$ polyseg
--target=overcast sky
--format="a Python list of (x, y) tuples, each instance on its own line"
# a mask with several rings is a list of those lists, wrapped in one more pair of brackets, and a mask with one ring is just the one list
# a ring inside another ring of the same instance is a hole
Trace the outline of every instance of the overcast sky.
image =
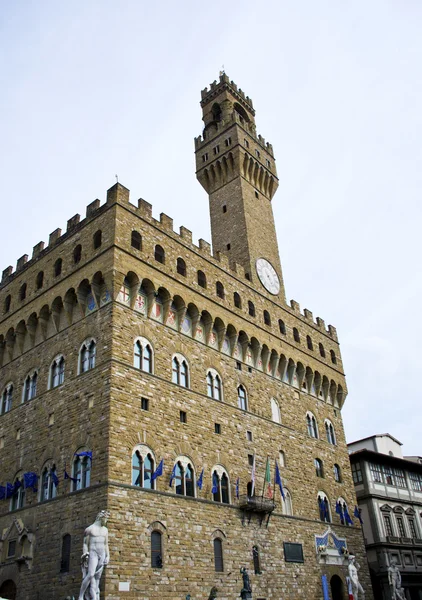
[(65, 231), (67, 220), (76, 213), (85, 214), (85, 206), (97, 197), (104, 201), (106, 189), (115, 184), (115, 174), (130, 191), (134, 203), (140, 196), (152, 203), (155, 217), (162, 211), (193, 231), (195, 239), (211, 240), (207, 196), (195, 178), (193, 138), (202, 132), (200, 90), (217, 78), (221, 67), (254, 100), (258, 132), (273, 144), (280, 182), (273, 204), (287, 295), (338, 329), (349, 392), (343, 415), (348, 442), (375, 433), (389, 432), (404, 443), (403, 453), (421, 455), (421, 299), (422, 77), (422, 3), (418, 0), (356, 0), (349, 2), (316, 0), (216, 1), (145, 2), (140, 0), (2, 1), (0, 5), (0, 152), (2, 245), (0, 271), (15, 261), (60, 226)]

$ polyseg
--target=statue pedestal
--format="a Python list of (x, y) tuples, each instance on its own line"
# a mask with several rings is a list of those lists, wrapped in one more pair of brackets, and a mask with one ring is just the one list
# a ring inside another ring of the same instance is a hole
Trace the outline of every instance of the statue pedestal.
[(252, 600), (252, 592), (248, 591), (246, 591), (242, 590), (240, 595), (242, 599), (243, 600)]

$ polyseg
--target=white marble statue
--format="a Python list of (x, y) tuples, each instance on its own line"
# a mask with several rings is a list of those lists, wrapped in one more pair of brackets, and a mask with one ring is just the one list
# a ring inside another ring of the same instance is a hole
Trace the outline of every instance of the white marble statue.
[(352, 587), (353, 595), (354, 600), (359, 600), (359, 594), (361, 594), (361, 597), (364, 598), (365, 594), (363, 589), (359, 581), (358, 573), (358, 569), (361, 568), (359, 564), (355, 562), (355, 558), (352, 554), (349, 557), (349, 562), (348, 571)]
[(110, 514), (106, 511), (100, 511), (93, 524), (86, 528), (84, 533), (83, 548), (83, 553), (81, 559), (82, 573), (83, 577), (78, 600), (100, 600), (100, 594), (99, 585), (104, 566), (108, 565), (109, 559), (108, 532), (106, 524)]
[(400, 571), (395, 560), (396, 559), (392, 559), (390, 565), (388, 569), (388, 578), (392, 600), (405, 600), (404, 590), (401, 586), (402, 580)]

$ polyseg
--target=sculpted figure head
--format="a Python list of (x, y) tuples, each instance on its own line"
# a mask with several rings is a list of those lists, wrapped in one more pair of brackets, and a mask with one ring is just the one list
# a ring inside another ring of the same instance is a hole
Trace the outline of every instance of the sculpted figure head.
[(110, 515), (109, 511), (103, 510), (102, 509), (97, 515), (95, 520), (100, 522), (102, 526), (105, 526)]

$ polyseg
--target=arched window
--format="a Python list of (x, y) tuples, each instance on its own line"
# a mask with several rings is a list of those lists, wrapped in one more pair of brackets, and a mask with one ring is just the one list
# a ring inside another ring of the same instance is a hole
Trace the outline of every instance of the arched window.
[(83, 449), (77, 451), (74, 456), (72, 468), (72, 491), (84, 489), (90, 486), (91, 468), (91, 452)]
[(151, 531), (151, 567), (157, 569), (161, 569), (163, 566), (162, 538), (162, 533), (158, 531)]
[(327, 496), (324, 492), (320, 491), (318, 494), (317, 498), (319, 514), (320, 520), (326, 522), (331, 523), (331, 516), (329, 502)]
[(23, 396), (22, 401), (25, 402), (35, 397), (37, 392), (37, 384), (38, 376), (37, 371), (33, 371), (29, 373), (25, 379), (23, 389)]
[(186, 360), (183, 356), (178, 354), (173, 357), (172, 362), (172, 382), (183, 387), (188, 388), (189, 386), (189, 376), (188, 365)]
[(177, 259), (177, 273), (185, 277), (186, 277), (186, 264), (183, 258), (179, 257)]
[(272, 420), (276, 423), (281, 423), (281, 418), (279, 405), (277, 401), (273, 398), (271, 398), (271, 406)]
[(331, 445), (336, 445), (336, 439), (335, 437), (334, 428), (331, 422), (327, 419), (326, 418), (325, 423), (326, 435), (328, 443), (333, 444)]
[(243, 410), (247, 411), (247, 396), (245, 388), (241, 385), (237, 388), (238, 403), (238, 407)]
[(93, 243), (94, 249), (98, 249), (102, 244), (102, 232), (103, 231), (99, 230), (94, 234), (93, 239)]
[(193, 497), (195, 496), (195, 491), (194, 470), (190, 460), (186, 457), (182, 456), (177, 459), (173, 471), (170, 483), (171, 488), (174, 480), (175, 494), (182, 495)]
[(286, 333), (286, 329), (285, 324), (283, 320), (279, 319), (278, 323), (279, 325), (279, 330), (281, 334), (285, 335)]
[[(349, 513), (348, 507), (346, 502), (343, 497), (339, 497), (337, 501), (335, 510), (339, 517), (340, 521), (342, 525), (353, 525), (353, 522)], [(405, 538), (405, 531), (401, 535)]]
[(42, 288), (43, 287), (44, 273), (45, 272), (41, 271), (37, 274), (36, 281), (36, 289), (38, 290)]
[(155, 247), (155, 249), (154, 256), (156, 261), (162, 264), (165, 264), (165, 252), (162, 246), (157, 244)]
[(220, 401), (222, 400), (222, 383), (220, 375), (213, 369), (209, 369), (207, 373), (207, 395), (210, 397)]
[(241, 299), (240, 295), (236, 292), (234, 292), (234, 306), (237, 308), (241, 309)]
[(331, 361), (333, 364), (337, 364), (336, 354), (335, 354), (334, 350), (330, 350)]
[(95, 367), (96, 353), (96, 342), (92, 339), (87, 339), (82, 345), (79, 352), (79, 373), (83, 373), (89, 371)]
[(311, 337), (308, 334), (306, 338), (307, 342), (307, 347), (309, 350), (313, 350), (313, 345)]
[(138, 231), (134, 230), (131, 235), (131, 246), (137, 250), (141, 250), (142, 248), (142, 239), (141, 235)]
[(42, 472), (41, 481), (40, 501), (48, 500), (56, 497), (57, 493), (57, 488), (58, 482), (55, 464), (51, 467), (46, 466)]
[(206, 288), (207, 286), (206, 276), (204, 272), (200, 270), (198, 270), (197, 273), (197, 281), (199, 286), (203, 288)]
[(6, 413), (10, 411), (12, 407), (13, 393), (13, 383), (9, 383), (4, 389), (1, 398), (0, 413), (1, 415)]
[(318, 438), (318, 430), (316, 420), (313, 414), (309, 412), (308, 412), (306, 416), (307, 426), (308, 435), (314, 438)]
[(248, 312), (250, 316), (255, 317), (255, 307), (252, 301), (248, 301)]
[(133, 485), (148, 489), (155, 489), (155, 481), (151, 479), (155, 469), (155, 460), (152, 451), (147, 446), (141, 445), (134, 449), (132, 457), (132, 485)]
[(56, 276), (56, 277), (60, 275), (62, 271), (62, 259), (60, 258), (58, 258), (54, 264), (54, 276)]
[(20, 288), (19, 294), (19, 298), (22, 302), (26, 297), (27, 285), (25, 282)]
[(49, 389), (55, 388), (60, 385), (64, 382), (65, 366), (65, 360), (63, 355), (58, 355), (53, 361), (50, 367), (49, 385)]
[(321, 357), (325, 358), (326, 356), (325, 350), (323, 345), (321, 344), (323, 343), (319, 343), (319, 350)]
[(61, 562), (60, 571), (62, 573), (70, 571), (70, 566), (71, 544), (71, 534), (65, 534), (62, 538)]
[(260, 562), (260, 555), (258, 546), (254, 545), (252, 549), (252, 555), (253, 559), (254, 571), (255, 575), (258, 575), (262, 573), (261, 571)]
[(213, 467), (212, 474), (212, 492), (214, 501), (223, 503), (228, 504), (230, 503), (229, 484), (229, 480), (228, 475), (225, 469), (222, 466), (218, 465)]
[(334, 474), (334, 478), (336, 482), (340, 483), (342, 482), (341, 471), (340, 467), (338, 464), (334, 464), (333, 468)]
[(79, 243), (74, 249), (73, 254), (73, 258), (74, 264), (78, 264), (80, 262), (82, 253), (82, 247)]
[(264, 316), (264, 324), (268, 326), (271, 326), (271, 318), (269, 312), (266, 310), (265, 309), (263, 314)]
[(323, 465), (322, 461), (318, 458), (316, 458), (314, 459), (314, 463), (316, 474), (316, 476), (322, 478), (324, 477)]
[(216, 293), (219, 298), (224, 299), (225, 297), (225, 293), (223, 284), (221, 282), (217, 281), (216, 284)]
[(224, 570), (223, 555), (223, 544), (221, 539), (219, 538), (215, 538), (213, 542), (214, 546), (214, 559), (215, 571), (218, 572), (223, 572)]
[(294, 340), (298, 343), (300, 343), (300, 335), (298, 329), (294, 327), (293, 330), (293, 334)]
[(24, 482), (22, 474), (18, 474), (15, 478), (14, 482), (13, 487), (12, 495), (10, 501), (10, 512), (24, 507), (25, 503), (25, 491)]
[(143, 338), (139, 338), (135, 340), (134, 347), (134, 364), (135, 368), (136, 368), (149, 373), (153, 373), (153, 352), (152, 347), (150, 343), (147, 339)]
[(293, 515), (292, 500), (291, 495), (288, 489), (284, 487), (284, 500), (282, 497), (282, 514), (291, 516)]

